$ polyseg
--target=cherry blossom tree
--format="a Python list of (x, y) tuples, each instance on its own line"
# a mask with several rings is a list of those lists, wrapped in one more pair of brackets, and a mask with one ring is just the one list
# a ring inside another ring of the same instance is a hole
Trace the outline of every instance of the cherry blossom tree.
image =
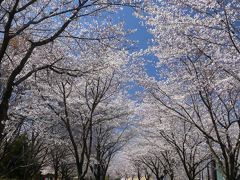
[(96, 121), (93, 126), (93, 144), (92, 157), (93, 161), (90, 166), (92, 172), (97, 180), (102, 180), (106, 178), (107, 171), (111, 162), (114, 157), (126, 144), (131, 138), (131, 133), (129, 131), (131, 127), (130, 124), (131, 111), (128, 110), (132, 107), (126, 107), (126, 99), (121, 97), (115, 100), (118, 100), (112, 103), (111, 108), (107, 108), (111, 111), (109, 113), (107, 110), (104, 112), (104, 116)]
[(149, 92), (159, 103), (164, 109), (168, 115), (192, 126), (199, 132), (204, 139), (203, 142), (207, 144), (206, 148), (210, 150), (226, 179), (233, 180), (239, 178), (239, 113), (239, 52), (240, 43), (239, 38), (239, 1), (211, 1), (207, 0), (201, 1), (194, 1), (188, 0), (180, 1), (174, 0), (168, 1), (164, 1), (147, 2), (145, 10), (148, 15), (146, 17), (138, 15), (145, 19), (150, 31), (153, 35), (154, 44), (148, 49), (148, 53), (154, 53), (159, 59), (159, 72), (163, 78), (168, 79), (164, 82), (157, 82), (153, 80), (149, 80), (141, 83), (148, 88)]
[(61, 178), (62, 179), (68, 179), (72, 176), (74, 176), (75, 167), (74, 166), (74, 162), (72, 156), (71, 151), (69, 151), (69, 147), (62, 143), (61, 144), (57, 144), (53, 142), (51, 143), (49, 143), (48, 148), (49, 149), (48, 156), (49, 162), (41, 169), (46, 170), (46, 167), (51, 168), (53, 169), (54, 173), (54, 178), (55, 180), (59, 179), (60, 176)]
[[(121, 115), (126, 116), (124, 113), (116, 114), (116, 107), (111, 106), (111, 101), (116, 98), (120, 88), (123, 84), (115, 80), (121, 76), (115, 74), (115, 70), (119, 72), (119, 68), (127, 59), (127, 51), (122, 47), (126, 44), (124, 39), (123, 22), (115, 25), (100, 17), (103, 11), (104, 17), (108, 11), (112, 13), (121, 6), (135, 6), (137, 2), (117, 1), (112, 2), (96, 1), (75, 1), (71, 2), (65, 1), (22, 1), (1, 1), (2, 46), (0, 52), (0, 91), (1, 95), (0, 106), (0, 136), (1, 154), (7, 144), (24, 131), (24, 127), (33, 121), (40, 136), (50, 143), (55, 143), (66, 146), (70, 146), (75, 159), (78, 173), (80, 180), (84, 177), (88, 170), (92, 148), (93, 124), (98, 124), (92, 120), (100, 122), (99, 118), (112, 125), (112, 131), (116, 131), (112, 139), (112, 146), (106, 153), (111, 152), (107, 163), (123, 144), (124, 130), (117, 132), (117, 127), (123, 125), (116, 121)], [(57, 162), (60, 158), (54, 158), (56, 163), (56, 170), (60, 168)], [(117, 110), (123, 111), (123, 106)], [(62, 167), (62, 173), (67, 168)], [(117, 107), (117, 99), (115, 103)]]
[(146, 167), (150, 169), (151, 173), (155, 176), (157, 180), (162, 180), (167, 176), (169, 175), (170, 179), (173, 180), (174, 178), (174, 162), (172, 157), (170, 157), (170, 153), (168, 151), (164, 151), (160, 152), (154, 151), (156, 152), (147, 152), (146, 154), (139, 157), (138, 160), (141, 163)]
[[(5, 126), (5, 121), (9, 120), (8, 111), (16, 91), (23, 82), (36, 72), (43, 69), (47, 69), (63, 73), (70, 69), (60, 69), (55, 66), (57, 62), (63, 60), (59, 56), (54, 60), (50, 58), (52, 61), (46, 63), (52, 51), (59, 47), (59, 42), (64, 42), (64, 44), (68, 46), (68, 52), (72, 52), (69, 49), (74, 49), (73, 41), (76, 44), (83, 40), (94, 40), (99, 41), (103, 39), (113, 38), (111, 33), (105, 34), (101, 36), (92, 29), (100, 28), (97, 26), (91, 28), (92, 17), (96, 17), (100, 16), (102, 12), (111, 12), (124, 5), (134, 6), (138, 2), (122, 1), (91, 1), (87, 0), (83, 1), (77, 1), (31, 0), (29, 1), (25, 0), (21, 1), (17, 0), (4, 1), (0, 1), (0, 17), (1, 25), (0, 30), (1, 34), (0, 65), (1, 88), (0, 113), (0, 140), (4, 137), (3, 133)], [(37, 61), (32, 61), (37, 54), (41, 57), (37, 57)], [(42, 57), (48, 57), (41, 62)]]
[[(124, 94), (122, 87), (125, 82), (123, 73), (121, 71), (128, 62), (127, 51), (121, 48), (122, 41), (115, 41), (111, 40), (111, 44), (105, 40), (105, 44), (99, 43), (87, 43), (82, 46), (82, 50), (78, 55), (81, 59), (82, 65), (73, 56), (70, 64), (58, 62), (62, 68), (57, 67), (54, 71), (45, 70), (35, 73), (35, 76), (29, 77), (28, 81), (30, 81), (32, 85), (28, 91), (27, 95), (23, 95), (24, 101), (13, 108), (15, 113), (33, 120), (42, 134), (48, 141), (69, 147), (75, 160), (78, 175), (80, 179), (84, 177), (88, 171), (92, 158), (102, 163), (100, 165), (105, 167), (101, 173), (106, 174), (107, 169), (110, 161), (116, 152), (120, 150), (127, 140), (126, 134), (128, 126), (128, 116), (131, 112), (131, 103)], [(68, 69), (73, 66), (82, 67), (83, 71), (71, 71), (63, 72), (62, 69)], [(93, 150), (100, 143), (101, 148), (96, 150), (101, 154), (100, 159), (94, 157)], [(7, 126), (11, 132), (12, 120)], [(119, 31), (122, 25), (114, 27)], [(110, 45), (117, 47), (114, 49)], [(109, 141), (109, 136), (113, 136)], [(92, 53), (92, 56), (87, 56)], [(13, 122), (13, 128), (15, 127)]]

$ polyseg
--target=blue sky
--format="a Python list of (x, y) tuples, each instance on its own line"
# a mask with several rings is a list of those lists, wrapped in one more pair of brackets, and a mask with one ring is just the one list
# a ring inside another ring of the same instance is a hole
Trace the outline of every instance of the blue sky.
[(133, 15), (134, 11), (133, 9), (129, 7), (125, 7), (123, 10), (118, 13), (120, 15), (119, 19), (125, 21), (125, 28), (128, 29), (136, 29), (136, 32), (130, 35), (128, 38), (132, 40), (138, 41), (138, 48), (142, 49), (146, 49), (148, 45), (148, 43), (152, 37), (150, 33), (149, 34), (145, 26), (143, 26), (140, 20)]
[[(134, 12), (133, 8), (127, 7), (124, 8), (124, 9), (117, 14), (118, 18), (118, 20), (123, 21), (125, 22), (125, 26), (126, 30), (131, 29), (136, 29), (136, 32), (135, 32), (128, 36), (128, 39), (135, 41), (137, 41), (136, 48), (135, 50), (138, 50), (143, 49), (143, 50), (147, 49), (148, 46), (151, 45), (151, 40), (152, 36), (147, 30), (147, 29), (143, 24), (141, 20), (137, 18), (133, 15)], [(147, 74), (154, 77), (158, 79), (160, 79), (159, 75), (156, 70), (155, 65), (158, 60), (155, 56), (152, 55), (144, 56), (144, 58), (148, 61), (145, 61), (145, 66)]]
[[(135, 47), (134, 45), (134, 47), (133, 51), (138, 51), (142, 49), (143, 50), (147, 49), (150, 44), (151, 46), (151, 43), (152, 35), (148, 32), (146, 27), (143, 25), (142, 21), (134, 16), (134, 11), (133, 9), (129, 7), (125, 7), (125, 8), (117, 13), (116, 22), (123, 21), (125, 22), (125, 29), (128, 30), (132, 29), (136, 31), (128, 36), (127, 38), (129, 39), (137, 42)], [(151, 55), (145, 55), (144, 58), (145, 69), (148, 74), (149, 75), (156, 78), (160, 80), (160, 77), (156, 70), (156, 63), (158, 60), (155, 56)], [(131, 82), (132, 88), (128, 90), (128, 92), (131, 96), (131, 98), (134, 98), (134, 94), (139, 91), (143, 91), (144, 89), (143, 88), (138, 86), (136, 83), (132, 82), (132, 84)]]

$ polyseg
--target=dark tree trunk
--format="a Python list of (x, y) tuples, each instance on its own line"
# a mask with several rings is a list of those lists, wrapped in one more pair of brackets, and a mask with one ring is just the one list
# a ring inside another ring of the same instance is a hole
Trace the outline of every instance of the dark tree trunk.
[(215, 160), (212, 160), (211, 165), (211, 176), (212, 180), (217, 180), (217, 173), (216, 168), (216, 164)]
[(55, 170), (54, 179), (55, 180), (59, 179), (58, 178), (58, 170)]
[(139, 168), (137, 174), (138, 180), (141, 180), (141, 174)]

